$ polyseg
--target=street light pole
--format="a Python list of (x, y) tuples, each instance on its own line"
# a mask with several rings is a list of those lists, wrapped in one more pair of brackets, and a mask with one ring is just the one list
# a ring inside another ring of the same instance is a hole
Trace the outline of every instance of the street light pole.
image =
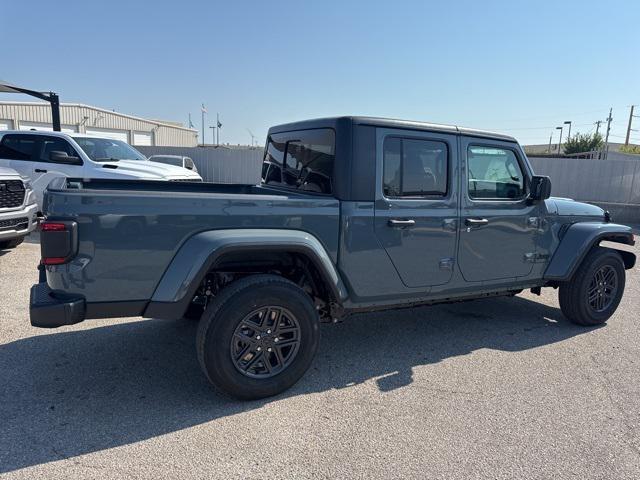
[(558, 154), (560, 154), (561, 143), (562, 139), (563, 127), (560, 126), (555, 128), (558, 130), (560, 130), (560, 136), (558, 146)]
[(572, 137), (570, 136), (571, 130), (571, 126), (572, 122), (570, 121), (564, 121), (564, 124), (569, 124), (568, 131), (567, 139), (569, 139)]
[(548, 150), (549, 155), (551, 152), (551, 146), (552, 142), (553, 130), (550, 135)]

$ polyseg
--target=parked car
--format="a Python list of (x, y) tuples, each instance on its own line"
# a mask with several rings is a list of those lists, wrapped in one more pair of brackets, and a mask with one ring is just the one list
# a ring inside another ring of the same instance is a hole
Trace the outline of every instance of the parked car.
[(191, 158), (187, 156), (173, 155), (153, 155), (148, 158), (149, 162), (150, 161), (172, 165), (181, 167), (192, 171), (196, 173), (199, 173), (195, 164)]
[(46, 187), (53, 178), (65, 177), (184, 181), (203, 181), (197, 173), (183, 168), (148, 161), (143, 155), (134, 148), (122, 141), (83, 134), (69, 134), (57, 132), (27, 131), (2, 131), (0, 135), (0, 166), (12, 168), (30, 180), (36, 193), (37, 202), (41, 209), (43, 193)]
[[(135, 316), (169, 319), (199, 317), (196, 345), (200, 364), (207, 378), (220, 390), (242, 399), (258, 398), (278, 394), (294, 384), (308, 368), (318, 347), (320, 321), (337, 322), (351, 313), (499, 296), (513, 296), (528, 288), (538, 295), (542, 288), (558, 288), (561, 311), (570, 321), (587, 326), (604, 324), (617, 309), (625, 286), (625, 270), (635, 266), (635, 254), (599, 243), (604, 240), (633, 246), (635, 240), (630, 227), (612, 223), (608, 213), (594, 205), (550, 197), (550, 178), (535, 175), (520, 145), (510, 136), (462, 128), (414, 122), (355, 117), (341, 117), (293, 123), (270, 128), (264, 154), (262, 185), (170, 184), (138, 181), (63, 179), (52, 181), (44, 197), (47, 220), (41, 228), (42, 265), (39, 283), (32, 287), (30, 311), (32, 325), (39, 327), (70, 325), (92, 318)], [(134, 221), (147, 215), (146, 227), (130, 237), (107, 225), (109, 217)]]
[(14, 248), (22, 243), (25, 237), (36, 228), (37, 220), (36, 214), (37, 210), (35, 194), (28, 180), (24, 179), (14, 170), (7, 168), (0, 167), (0, 249), (7, 249)]

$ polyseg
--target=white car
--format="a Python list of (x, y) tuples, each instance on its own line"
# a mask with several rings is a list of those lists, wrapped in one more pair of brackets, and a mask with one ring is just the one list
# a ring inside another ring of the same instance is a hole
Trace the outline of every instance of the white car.
[(35, 191), (38, 205), (42, 207), (43, 193), (52, 179), (58, 177), (152, 180), (181, 181), (190, 181), (201, 182), (202, 178), (196, 173), (184, 168), (149, 161), (133, 147), (122, 141), (84, 134), (68, 134), (59, 132), (31, 131), (2, 131), (0, 135), (0, 166), (14, 169), (21, 175), (29, 179)]
[(195, 164), (191, 158), (186, 156), (176, 155), (153, 155), (147, 158), (149, 161), (172, 165), (183, 167), (196, 173), (199, 173), (197, 168)]
[(38, 209), (35, 195), (28, 180), (24, 179), (14, 170), (0, 167), (0, 250), (17, 247), (23, 241), (24, 237), (34, 230), (37, 224), (36, 214)]

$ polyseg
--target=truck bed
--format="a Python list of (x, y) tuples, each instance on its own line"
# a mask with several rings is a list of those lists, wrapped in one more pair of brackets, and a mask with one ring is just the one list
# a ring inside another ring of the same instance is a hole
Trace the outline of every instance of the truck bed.
[(79, 253), (70, 264), (47, 267), (47, 282), (52, 289), (83, 296), (88, 303), (145, 301), (150, 299), (162, 275), (180, 246), (190, 237), (196, 233), (208, 230), (242, 228), (284, 228), (309, 232), (318, 238), (336, 262), (337, 256), (339, 229), (339, 201), (328, 196), (285, 191), (263, 186), (199, 183), (185, 182), (59, 179), (51, 183), (45, 195), (44, 210), (47, 218), (75, 220), (78, 225)]

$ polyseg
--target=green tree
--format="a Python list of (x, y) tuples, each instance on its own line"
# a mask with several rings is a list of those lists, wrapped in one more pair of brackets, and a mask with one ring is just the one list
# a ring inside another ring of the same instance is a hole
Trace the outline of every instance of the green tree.
[(564, 144), (564, 154), (570, 154), (588, 152), (597, 150), (601, 148), (603, 144), (602, 136), (598, 133), (590, 134), (583, 134), (577, 133), (573, 136), (568, 138)]

